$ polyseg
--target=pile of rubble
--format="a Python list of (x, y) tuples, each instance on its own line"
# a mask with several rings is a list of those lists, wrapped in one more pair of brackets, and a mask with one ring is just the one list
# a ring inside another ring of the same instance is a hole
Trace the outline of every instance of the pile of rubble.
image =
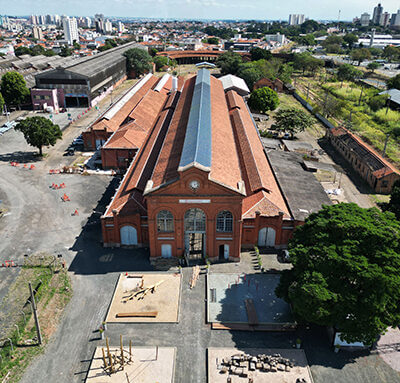
[(284, 371), (288, 372), (294, 367), (294, 363), (290, 360), (281, 356), (280, 354), (266, 355), (265, 354), (254, 356), (247, 354), (236, 354), (228, 358), (223, 358), (221, 364), (216, 363), (221, 374), (228, 374), (237, 375), (246, 379), (249, 375), (249, 372), (257, 370), (263, 372), (271, 372)]

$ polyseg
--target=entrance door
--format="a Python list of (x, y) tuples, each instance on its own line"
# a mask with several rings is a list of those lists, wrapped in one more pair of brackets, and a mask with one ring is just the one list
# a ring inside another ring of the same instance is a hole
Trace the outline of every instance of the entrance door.
[(172, 256), (172, 246), (169, 244), (162, 244), (161, 249), (161, 256), (164, 258), (171, 258)]
[(229, 246), (228, 244), (224, 244), (219, 246), (219, 260), (225, 260), (229, 259)]
[(206, 217), (204, 212), (200, 209), (195, 208), (187, 210), (184, 217), (185, 237), (185, 250), (190, 260), (196, 259), (200, 259), (205, 257), (206, 251), (205, 241), (206, 235)]
[(275, 239), (276, 233), (274, 229), (269, 227), (264, 227), (266, 228), (262, 228), (259, 232), (258, 241), (258, 246), (261, 247), (274, 247), (275, 245)]
[(138, 244), (137, 237), (137, 233), (136, 229), (132, 226), (122, 226), (120, 230), (121, 241), (121, 245), (136, 245)]
[(105, 140), (101, 139), (96, 139), (96, 148), (97, 150), (101, 148), (105, 142)]

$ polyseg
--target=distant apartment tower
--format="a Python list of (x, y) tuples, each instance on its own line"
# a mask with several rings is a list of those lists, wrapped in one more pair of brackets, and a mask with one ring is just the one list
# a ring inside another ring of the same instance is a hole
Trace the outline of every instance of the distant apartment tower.
[(124, 25), (120, 20), (118, 23), (118, 33), (123, 33), (125, 29)]
[(360, 22), (361, 26), (366, 27), (364, 26), (369, 26), (370, 20), (370, 15), (367, 13), (363, 13), (360, 18)]
[(390, 22), (390, 26), (391, 28), (400, 29), (400, 9), (399, 9), (396, 14), (392, 14)]
[(61, 23), (61, 18), (60, 16), (56, 14), (55, 16), (54, 14), (54, 22), (56, 25), (60, 25)]
[(46, 23), (46, 17), (44, 15), (40, 15), (39, 18), (39, 24), (41, 25), (45, 25)]
[(74, 41), (80, 42), (79, 41), (79, 37), (78, 30), (77, 21), (74, 17), (70, 18), (68, 17), (64, 17), (63, 20), (63, 24), (64, 36), (66, 40), (67, 40), (69, 45), (72, 45)]
[(265, 39), (267, 42), (271, 41), (275, 41), (281, 44), (284, 44), (286, 40), (285, 35), (283, 34), (278, 33), (276, 34), (271, 34), (265, 35)]
[(33, 38), (39, 40), (43, 40), (43, 38), (44, 38), (42, 29), (40, 27), (34, 26), (32, 31), (33, 35)]
[(386, 12), (385, 11), (382, 15), (380, 22), (380, 25), (384, 27), (388, 27), (390, 23), (390, 13)]
[(107, 33), (111, 33), (112, 31), (112, 23), (111, 21), (107, 19), (104, 24), (104, 32)]
[(84, 20), (85, 27), (90, 28), (91, 28), (92, 24), (92, 19), (89, 17), (85, 17)]
[(102, 14), (95, 14), (95, 24), (96, 32), (100, 33), (104, 33), (105, 29), (104, 15)]
[(33, 25), (37, 25), (38, 23), (38, 17), (35, 15), (31, 15), (29, 18), (30, 24)]
[(374, 6), (372, 21), (374, 25), (380, 24), (382, 15), (383, 13), (383, 8), (380, 3), (375, 7)]
[(289, 25), (301, 25), (305, 20), (305, 15), (303, 14), (290, 14), (289, 17)]

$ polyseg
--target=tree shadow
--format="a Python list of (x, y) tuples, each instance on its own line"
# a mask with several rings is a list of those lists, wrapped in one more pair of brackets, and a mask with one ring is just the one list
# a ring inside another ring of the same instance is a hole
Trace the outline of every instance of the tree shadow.
[(17, 151), (10, 153), (0, 154), (0, 161), (3, 162), (16, 162), (20, 163), (37, 162), (42, 160), (42, 158), (37, 151), (28, 151), (30, 152), (22, 151)]
[(77, 253), (69, 266), (69, 271), (79, 274), (87, 275), (96, 274), (104, 274), (112, 272), (131, 271), (149, 271), (154, 269), (149, 260), (149, 252), (147, 248), (136, 248), (132, 249), (118, 248), (103, 248), (101, 240), (101, 226), (100, 217), (105, 211), (113, 196), (118, 185), (117, 177), (112, 180), (103, 194), (92, 214), (88, 219), (83, 227), (81, 232), (70, 249)]

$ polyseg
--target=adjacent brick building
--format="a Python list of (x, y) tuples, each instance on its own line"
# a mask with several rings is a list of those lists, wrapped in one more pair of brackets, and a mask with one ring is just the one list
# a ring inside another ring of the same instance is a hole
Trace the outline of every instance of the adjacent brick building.
[(327, 137), (335, 149), (350, 163), (353, 168), (371, 187), (377, 193), (389, 194), (391, 192), (394, 182), (400, 178), (399, 171), (368, 145), (355, 135), (343, 127), (336, 127), (327, 131)]

